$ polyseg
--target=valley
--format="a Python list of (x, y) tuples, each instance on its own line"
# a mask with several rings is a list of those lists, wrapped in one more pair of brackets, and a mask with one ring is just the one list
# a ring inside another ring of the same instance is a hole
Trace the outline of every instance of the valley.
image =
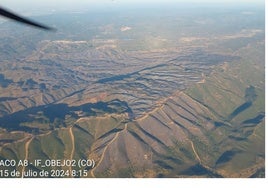
[[(0, 160), (45, 160), (49, 159), (74, 160), (94, 160), (96, 164), (93, 168), (73, 166), (52, 167), (54, 166), (39, 167), (32, 165), (21, 167), (4, 167), (10, 171), (15, 170), (22, 172), (33, 169), (38, 172), (45, 170), (85, 170), (86, 174), (77, 177), (98, 178), (121, 178), (125, 177), (140, 178), (186, 178), (190, 177), (231, 178), (264, 177), (265, 161), (265, 77), (264, 29), (262, 20), (252, 23), (263, 14), (257, 13), (247, 20), (234, 10), (229, 10), (235, 19), (228, 23), (229, 17), (222, 18), (222, 10), (213, 18), (209, 15), (171, 12), (177, 16), (171, 18), (164, 14), (159, 20), (167, 22), (166, 29), (157, 31), (158, 22), (150, 22), (146, 19), (127, 17), (120, 15), (121, 21), (115, 22), (113, 18), (103, 17), (100, 24), (93, 20), (90, 35), (86, 35), (85, 29), (88, 21), (84, 19), (79, 34), (75, 33), (77, 22), (73, 22), (72, 29), (54, 34), (41, 34), (32, 30), (32, 38), (27, 44), (28, 29), (22, 31), (27, 37), (19, 36), (18, 40), (12, 39), (14, 33), (8, 34), (2, 30), (0, 50)], [(0, 24), (7, 30), (18, 26)], [(174, 23), (180, 23), (183, 28), (177, 31)], [(65, 15), (68, 22), (74, 18)], [(59, 27), (65, 27), (59, 18)], [(134, 21), (129, 24), (125, 19)], [(220, 19), (222, 25), (217, 24)]]

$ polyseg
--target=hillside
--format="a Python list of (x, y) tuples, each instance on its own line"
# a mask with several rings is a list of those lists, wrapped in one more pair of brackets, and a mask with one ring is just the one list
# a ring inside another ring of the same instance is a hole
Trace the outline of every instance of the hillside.
[[(53, 35), (40, 33), (26, 29), (14, 39), (17, 30), (11, 32), (12, 28), (18, 27), (8, 23), (2, 24), (0, 50), (0, 160), (28, 160), (31, 164), (24, 166), (0, 166), (0, 170), (26, 172), (30, 170), (38, 172), (56, 170), (62, 170), (69, 173), (61, 176), (49, 173), (48, 177), (150, 177), (155, 178), (170, 177), (237, 177), (265, 177), (265, 53), (264, 30), (262, 20), (255, 22), (261, 13), (257, 13), (246, 19), (237, 10), (229, 9), (231, 16), (222, 17), (226, 12), (222, 10), (216, 14), (213, 10), (208, 14), (197, 13), (190, 16), (188, 12), (173, 12), (172, 19), (165, 14), (158, 20), (167, 23), (166, 28), (158, 31), (158, 22), (149, 23), (150, 19), (135, 18), (118, 15), (121, 21), (115, 22), (115, 18), (110, 18), (106, 15), (93, 21), (91, 30), (87, 32), (87, 20), (76, 22), (76, 17), (65, 16), (68, 23), (72, 23), (70, 30)], [(81, 167), (64, 165), (60, 166), (47, 165), (41, 166), (35, 165), (36, 160), (57, 160), (87, 160), (94, 161), (94, 167), (87, 165)], [(77, 31), (76, 24), (81, 24), (81, 31), (75, 35)], [(59, 27), (66, 27), (58, 17)], [(183, 26), (178, 33), (177, 22)], [(154, 13), (147, 13), (156, 19)], [(72, 174), (73, 169), (78, 173)], [(128, 20), (135, 20), (129, 24)]]

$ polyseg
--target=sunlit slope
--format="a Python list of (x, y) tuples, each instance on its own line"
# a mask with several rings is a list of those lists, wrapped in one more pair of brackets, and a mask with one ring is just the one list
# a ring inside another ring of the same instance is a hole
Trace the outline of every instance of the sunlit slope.
[[(11, 119), (20, 117), (21, 123), (13, 125), (9, 133), (3, 128), (1, 132), (1, 159), (26, 159), (32, 161), (36, 159), (68, 159), (72, 160), (87, 159), (93, 159), (96, 163), (94, 169), (83, 167), (88, 172), (87, 177), (252, 177), (264, 177), (264, 144), (265, 137), (264, 130), (265, 126), (264, 119), (264, 60), (257, 57), (264, 57), (261, 42), (253, 46), (248, 46), (236, 53), (244, 58), (231, 62), (226, 62), (215, 67), (211, 74), (204, 76), (202, 80), (184, 91), (176, 91), (168, 97), (165, 97), (158, 101), (153, 109), (146, 111), (139, 116), (133, 118), (132, 111), (126, 102), (117, 100), (83, 104), (78, 106), (70, 106), (66, 104), (56, 104), (49, 106), (41, 106), (13, 114), (2, 119), (2, 123), (8, 122), (12, 123)], [(25, 171), (29, 169), (41, 170), (43, 169), (31, 165), (27, 167), (16, 167), (20, 171)], [(72, 170), (80, 168), (62, 166), (64, 167), (46, 167), (47, 170), (54, 169)], [(62, 109), (59, 113), (58, 108)]]
[[(261, 43), (253, 47), (243, 49), (239, 53), (245, 57), (239, 61), (231, 63), (226, 63), (216, 68), (211, 75), (205, 78), (202, 83), (199, 83), (184, 92), (177, 92), (165, 100), (160, 102), (158, 107), (133, 121), (127, 124), (127, 129), (116, 135), (115, 139), (109, 146), (110, 150), (106, 149), (107, 155), (106, 162), (102, 159), (101, 164), (93, 171), (101, 177), (104, 176), (100, 167), (106, 169), (113, 177), (123, 173), (135, 177), (157, 177), (155, 176), (180, 177), (196, 176), (207, 177), (249, 177), (259, 173), (261, 178), (264, 167), (264, 78), (263, 59), (258, 59), (258, 57), (264, 57)], [(115, 160), (125, 152), (132, 152), (132, 156), (136, 154), (136, 148), (140, 148), (140, 143), (148, 150), (143, 153), (143, 161), (147, 161), (147, 168), (143, 165), (133, 165), (134, 160), (129, 160), (130, 165), (126, 168), (122, 169), (123, 160)], [(120, 148), (120, 143), (126, 143), (124, 136), (130, 133), (136, 141), (130, 144), (131, 147), (125, 147), (121, 153), (114, 154), (115, 149)], [(122, 172), (118, 174), (117, 169), (121, 165)], [(254, 56), (250, 56), (253, 52)]]

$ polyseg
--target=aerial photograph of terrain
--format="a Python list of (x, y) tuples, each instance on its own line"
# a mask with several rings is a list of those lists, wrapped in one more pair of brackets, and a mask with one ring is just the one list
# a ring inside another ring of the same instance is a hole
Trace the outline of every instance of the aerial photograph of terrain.
[(211, 0), (175, 0), (163, 1), (106, 0), (72, 1), (39, 1), (27, 0), (23, 3), (18, 0), (2, 0), (0, 4), (3, 9), (54, 29), (47, 30), (20, 23), (0, 15), (0, 178), (199, 178), (265, 178), (265, 0), (220, 0), (216, 2)]

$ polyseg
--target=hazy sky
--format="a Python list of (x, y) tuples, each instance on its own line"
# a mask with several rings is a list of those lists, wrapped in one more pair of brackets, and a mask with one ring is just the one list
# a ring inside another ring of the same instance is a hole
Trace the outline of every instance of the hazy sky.
[(78, 4), (82, 5), (89, 4), (96, 4), (119, 3), (123, 4), (130, 3), (152, 3), (161, 2), (165, 3), (176, 2), (187, 2), (204, 3), (208, 3), (206, 2), (213, 3), (260, 3), (264, 3), (265, 0), (0, 0), (0, 5), (9, 5), (13, 6), (17, 5), (18, 6), (25, 5), (29, 6), (40, 5), (67, 5), (74, 4), (72, 5)]
[(115, 6), (119, 7), (122, 5), (126, 5), (131, 3), (140, 4), (140, 5), (145, 4), (149, 4), (166, 3), (166, 4), (170, 3), (181, 2), (201, 4), (208, 3), (213, 3), (236, 4), (240, 4), (253, 3), (264, 4), (265, 0), (0, 0), (0, 6), (7, 7), (12, 10), (22, 12), (26, 11), (28, 13), (33, 12), (39, 12), (51, 10), (74, 10), (74, 11), (85, 8), (91, 7), (96, 5), (101, 6)]

